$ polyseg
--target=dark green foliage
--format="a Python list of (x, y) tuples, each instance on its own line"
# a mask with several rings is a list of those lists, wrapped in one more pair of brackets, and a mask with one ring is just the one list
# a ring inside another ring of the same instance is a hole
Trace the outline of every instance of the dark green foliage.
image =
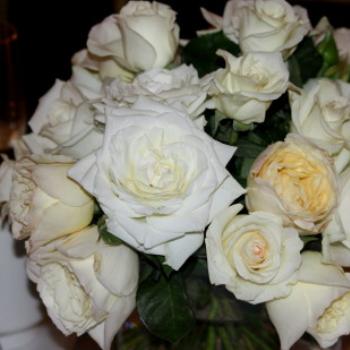
[(230, 40), (221, 32), (216, 32), (218, 33), (209, 34), (194, 38), (184, 47), (182, 54), (183, 62), (187, 64), (192, 64), (197, 69), (199, 76), (203, 76), (208, 73), (212, 72), (224, 65), (223, 59), (216, 55), (217, 49), (222, 49), (231, 53), (237, 56), (240, 52), (239, 46)]
[(186, 335), (194, 327), (195, 323), (193, 312), (189, 305), (181, 274), (172, 274), (171, 278), (167, 278), (162, 274), (158, 275), (152, 274), (142, 282), (138, 289), (137, 296), (137, 309), (141, 319), (144, 324), (149, 331), (160, 338), (170, 342), (174, 342), (178, 341)]
[(300, 43), (295, 51), (288, 61), (290, 73), (290, 81), (299, 87), (302, 87), (309, 79), (317, 77), (324, 63), (324, 59), (315, 46), (313, 40), (309, 37), (305, 37), (303, 41)]

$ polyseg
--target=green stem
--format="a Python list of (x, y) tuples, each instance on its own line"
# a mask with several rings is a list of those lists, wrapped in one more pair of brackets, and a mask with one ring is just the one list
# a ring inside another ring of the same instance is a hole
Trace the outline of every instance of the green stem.
[(251, 332), (251, 331), (244, 327), (243, 326), (242, 331), (247, 337), (250, 340), (254, 343), (258, 345), (259, 345), (259, 349), (264, 350), (271, 350), (271, 348), (264, 343), (266, 342), (261, 341), (261, 339), (257, 336)]
[(213, 326), (209, 326), (208, 328), (207, 343), (206, 350), (215, 350), (216, 340), (215, 328)]
[(232, 341), (231, 343), (230, 338), (227, 331), (224, 327), (219, 327), (219, 334), (220, 338), (222, 341), (224, 350), (231, 350), (232, 348)]

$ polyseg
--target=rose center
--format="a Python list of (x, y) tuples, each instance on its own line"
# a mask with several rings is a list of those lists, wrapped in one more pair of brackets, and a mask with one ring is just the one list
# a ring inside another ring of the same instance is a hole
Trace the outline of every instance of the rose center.
[(319, 318), (316, 325), (316, 331), (320, 333), (328, 333), (333, 331), (337, 328), (339, 324), (348, 313), (350, 309), (350, 292), (347, 292), (346, 294), (332, 302), (330, 305)]
[[(239, 270), (240, 262), (241, 260), (247, 268), (253, 270), (259, 270), (263, 265), (267, 259), (268, 255), (268, 244), (260, 231), (249, 231), (242, 234), (240, 238), (235, 242), (230, 242), (230, 235), (224, 235), (223, 240), (223, 245), (226, 256), (231, 265)], [(239, 257), (237, 255), (236, 255), (238, 251)]]
[(259, 172), (257, 176), (268, 181), (272, 186), (283, 203), (292, 213), (298, 213), (303, 216), (308, 215), (312, 215), (321, 216), (325, 215), (332, 204), (333, 191), (326, 168), (313, 159), (309, 159), (298, 150), (292, 150), (282, 149), (277, 151), (268, 158)]
[(53, 309), (59, 316), (67, 329), (71, 332), (76, 332), (79, 334), (81, 330), (93, 326), (96, 322), (93, 317), (92, 304), (90, 298), (82, 288), (78, 280), (68, 269), (57, 263), (51, 263), (46, 265), (42, 269), (41, 279), (39, 281), (38, 288), (46, 306)]
[(250, 236), (250, 239), (244, 243), (242, 251), (242, 258), (250, 268), (255, 269), (259, 269), (260, 265), (265, 261), (267, 254), (267, 244), (266, 240), (262, 237), (261, 232), (256, 231), (246, 233), (246, 235)]

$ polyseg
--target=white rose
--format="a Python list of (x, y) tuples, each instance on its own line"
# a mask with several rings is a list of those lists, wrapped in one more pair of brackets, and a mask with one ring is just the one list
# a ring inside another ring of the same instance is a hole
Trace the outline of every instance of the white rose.
[(5, 202), (8, 202), (10, 197), (10, 193), (12, 184), (12, 177), (13, 175), (15, 162), (10, 160), (7, 156), (3, 155), (0, 155), (2, 159), (2, 161), (0, 167), (0, 205)]
[(70, 175), (81, 184), (85, 189), (96, 197), (107, 217), (107, 226), (109, 231), (137, 249), (150, 254), (165, 255), (166, 263), (177, 270), (185, 261), (203, 242), (203, 230), (215, 214), (227, 206), (245, 191), (240, 186), (224, 168), (234, 153), (234, 148), (217, 142), (196, 126), (189, 116), (175, 109), (141, 97), (130, 109), (119, 108), (107, 110), (105, 135), (103, 147), (94, 154), (78, 162), (70, 171)]
[(328, 262), (335, 263), (344, 266), (350, 266), (350, 214), (349, 216), (350, 208), (350, 168), (349, 168), (339, 176), (339, 203), (335, 211), (335, 213), (330, 223), (323, 232), (323, 239), (322, 243), (324, 260)]
[(278, 142), (268, 147), (256, 160), (252, 166), (248, 179), (248, 184), (246, 202), (250, 211), (265, 211), (274, 213), (283, 217), (284, 225), (296, 227), (301, 233), (314, 234), (319, 233), (323, 230), (330, 220), (337, 203), (338, 192), (337, 179), (334, 169), (333, 164), (325, 152), (298, 135), (289, 134), (284, 142)]
[(1, 225), (8, 213), (8, 202), (10, 198), (10, 194), (12, 185), (12, 180), (14, 169), (15, 162), (8, 159), (8, 157), (4, 155), (0, 155), (2, 162), (0, 166), (0, 225)]
[(271, 301), (266, 304), (269, 316), (277, 331), (281, 342), (281, 350), (287, 350), (306, 332), (310, 333), (318, 342), (323, 347), (328, 347), (334, 344), (340, 336), (350, 332), (350, 285), (349, 280), (340, 268), (332, 265), (321, 264), (321, 254), (314, 252), (306, 252), (302, 254), (303, 262), (299, 272), (299, 281), (292, 287), (292, 291), (289, 296)]
[(27, 269), (30, 279), (37, 284), (38, 291), (47, 309), (49, 315), (57, 327), (66, 335), (75, 333), (79, 336), (88, 330), (103, 349), (109, 350), (115, 334), (135, 307), (135, 299), (138, 280), (138, 259), (136, 254), (129, 248), (123, 245), (113, 246), (108, 246), (99, 239), (99, 234), (96, 226), (93, 226), (53, 241), (31, 253), (28, 258)]
[(219, 29), (222, 29), (227, 36), (234, 42), (239, 44), (242, 52), (282, 52), (284, 56), (288, 56), (309, 31), (311, 27), (306, 10), (298, 6), (293, 7), (284, 0), (232, 0), (227, 2), (222, 20), (215, 15), (207, 11), (203, 11), (204, 16), (210, 24)]
[(336, 44), (340, 58), (341, 60), (346, 62), (346, 63), (350, 64), (350, 29), (346, 28), (338, 28), (333, 33)]
[[(74, 68), (79, 67), (83, 69), (89, 73), (95, 80), (100, 81), (104, 80), (106, 78), (119, 78), (125, 81), (129, 82), (134, 78), (134, 74), (124, 69), (115, 62), (112, 58), (108, 57), (99, 57), (89, 53), (87, 49), (83, 49), (75, 53), (72, 58), (73, 70), (74, 72)], [(75, 82), (74, 82), (77, 87), (78, 85), (79, 90), (82, 91), (81, 86)], [(91, 87), (89, 83), (88, 90), (91, 90)]]
[(213, 78), (211, 87), (209, 93), (213, 98), (217, 109), (225, 115), (231, 118), (247, 124), (254, 122), (263, 122), (265, 118), (265, 113), (272, 101), (278, 99), (287, 89), (289, 81), (289, 73), (280, 53), (249, 53), (240, 57), (236, 57), (225, 51), (219, 50), (217, 54), (224, 58), (226, 63), (226, 68), (218, 70), (212, 74)]
[[(57, 79), (54, 85), (40, 100), (39, 104), (34, 114), (29, 123), (33, 133), (24, 136), (24, 140), (31, 151), (35, 154), (50, 153), (67, 155), (79, 159), (97, 149), (100, 145), (102, 141), (102, 132), (95, 126), (94, 112), (93, 108), (85, 99), (75, 85), (71, 82), (64, 82)], [(75, 78), (80, 85), (87, 80), (82, 76), (86, 73), (76, 71)]]
[(168, 6), (157, 2), (137, 1), (130, 1), (122, 9), (119, 15), (112, 15), (99, 24), (93, 27), (89, 34), (87, 45), (89, 51), (96, 56), (101, 57), (112, 57), (116, 63), (124, 68), (133, 72), (137, 72), (154, 68), (162, 68), (174, 60), (179, 41), (179, 28), (175, 21), (176, 13)]
[(294, 92), (290, 92), (290, 102), (292, 113), (293, 129), (319, 146), (327, 150), (329, 154), (335, 158), (336, 171), (340, 172), (350, 161), (350, 84), (337, 80), (319, 79), (309, 81), (305, 86), (300, 94)]
[(80, 66), (72, 66), (72, 75), (70, 81), (79, 91), (82, 95), (85, 100), (91, 100), (101, 98), (103, 97), (102, 85), (102, 81), (100, 77), (94, 72), (84, 68)]
[(13, 234), (16, 239), (23, 239), (29, 237), (33, 248), (58, 237), (80, 230), (87, 226), (92, 220), (94, 205), (93, 199), (76, 183), (67, 177), (67, 173), (73, 164), (66, 158), (60, 156), (34, 157), (26, 157), (16, 163), (10, 195), (9, 208)]
[(296, 274), (301, 262), (300, 250), (303, 246), (297, 231), (291, 228), (284, 228), (281, 218), (272, 214), (262, 212), (258, 212), (248, 215), (236, 215), (242, 209), (242, 205), (235, 205), (223, 211), (215, 217), (208, 229), (206, 237), (206, 244), (209, 276), (210, 282), (216, 285), (223, 285), (239, 299), (255, 304), (289, 295), (291, 288), (291, 284), (296, 282)]
[(204, 112), (206, 107), (207, 87), (204, 80), (199, 80), (197, 71), (192, 66), (188, 66), (184, 64), (171, 70), (156, 68), (140, 74), (129, 84), (118, 79), (111, 80), (105, 85), (105, 89), (107, 98), (111, 99), (121, 104), (125, 104), (129, 105), (135, 103), (139, 96), (147, 96), (154, 100), (179, 108), (183, 109), (194, 119)]

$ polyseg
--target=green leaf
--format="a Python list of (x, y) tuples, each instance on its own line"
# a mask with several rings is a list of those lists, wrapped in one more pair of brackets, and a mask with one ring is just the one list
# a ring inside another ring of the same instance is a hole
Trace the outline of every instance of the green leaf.
[(339, 62), (339, 56), (338, 51), (335, 40), (331, 31), (328, 31), (325, 36), (323, 40), (321, 42), (317, 47), (318, 51), (321, 55), (323, 58), (323, 64), (318, 76), (322, 77), (332, 67), (337, 65)]
[(299, 87), (302, 87), (303, 85), (303, 80), (301, 74), (299, 62), (295, 56), (291, 56), (288, 61), (288, 65), (290, 76), (290, 81), (294, 84)]
[(153, 267), (157, 269), (167, 278), (169, 278), (174, 271), (171, 267), (165, 264), (165, 258), (162, 256), (151, 255), (147, 254), (143, 254), (144, 259), (150, 263)]
[(224, 119), (220, 121), (216, 131), (215, 135), (213, 135), (214, 138), (219, 141), (230, 145), (235, 145), (237, 141), (238, 137), (238, 132), (233, 129), (233, 123), (232, 119)]
[(139, 286), (137, 294), (137, 308), (141, 319), (149, 331), (158, 337), (173, 343), (184, 337), (194, 327), (195, 322), (192, 310), (189, 305), (185, 291), (181, 275), (177, 273), (167, 280), (163, 275), (157, 281), (153, 278), (149, 278)]
[(98, 220), (97, 225), (100, 237), (105, 243), (109, 245), (114, 246), (118, 245), (123, 244), (123, 241), (118, 238), (107, 230), (106, 222), (106, 218), (107, 217), (103, 216)]
[(237, 145), (238, 148), (235, 154), (236, 157), (246, 158), (250, 158), (254, 159), (264, 150), (266, 146), (257, 144), (244, 139), (238, 142)]
[[(286, 93), (283, 97), (273, 103), (267, 112), (266, 117), (264, 123), (258, 124), (254, 130), (254, 134), (258, 135), (259, 138), (264, 141), (265, 146), (266, 146), (275, 142), (283, 140), (290, 131), (290, 127), (291, 113), (287, 96)], [(261, 145), (264, 143), (260, 143)]]
[(226, 37), (222, 31), (201, 36), (193, 39), (185, 46), (182, 53), (183, 57), (183, 61), (187, 64), (192, 64), (197, 69), (199, 76), (203, 76), (208, 73), (212, 72), (223, 66), (223, 59), (216, 55), (217, 49), (222, 49), (231, 53), (232, 54), (237, 56), (240, 52), (239, 46)]
[(290, 73), (290, 81), (301, 88), (309, 79), (317, 77), (319, 72), (323, 65), (324, 59), (315, 46), (312, 39), (309, 37), (305, 37), (303, 41), (299, 44), (296, 50), (293, 54), (288, 60)]

